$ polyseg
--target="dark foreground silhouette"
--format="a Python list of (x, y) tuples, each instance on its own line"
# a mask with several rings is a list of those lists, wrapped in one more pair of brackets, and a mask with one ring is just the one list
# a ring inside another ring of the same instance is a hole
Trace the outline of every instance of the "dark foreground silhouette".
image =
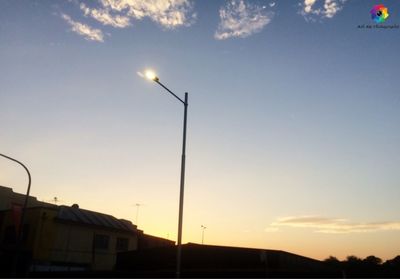
[[(400, 255), (383, 263), (381, 259), (374, 256), (370, 256), (363, 259), (353, 256), (348, 256), (346, 260), (340, 261), (332, 256), (323, 261), (321, 261), (282, 251), (219, 246), (193, 244), (189, 243), (182, 246), (182, 277), (191, 278), (241, 278), (322, 278), (400, 278)], [(73, 269), (61, 272), (34, 272), (25, 270), (21, 267), (18, 277), (96, 277), (121, 278), (125, 277), (136, 278), (170, 278), (175, 277), (176, 257), (176, 246), (160, 247), (135, 251), (129, 251), (118, 253), (116, 267), (111, 271), (77, 271)]]
[(330, 266), (339, 269), (343, 271), (343, 277), (351, 278), (360, 277), (380, 278), (385, 277), (400, 278), (400, 254), (394, 258), (383, 263), (381, 259), (372, 255), (362, 259), (352, 255), (347, 257), (345, 261), (340, 261), (335, 257), (331, 256), (323, 261)]

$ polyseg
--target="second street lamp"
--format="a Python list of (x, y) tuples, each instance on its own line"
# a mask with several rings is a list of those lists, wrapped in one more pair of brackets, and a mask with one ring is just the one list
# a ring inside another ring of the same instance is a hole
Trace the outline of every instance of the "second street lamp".
[(201, 225), (202, 233), (202, 246), (204, 243), (204, 232), (207, 227), (206, 227), (203, 225)]
[(16, 237), (15, 252), (13, 264), (13, 272), (15, 277), (17, 277), (18, 269), (18, 264), (20, 253), (20, 248), (22, 240), (23, 234), (23, 229), (25, 218), (27, 207), (30, 192), (31, 184), (31, 175), (27, 167), (21, 162), (13, 158), (3, 154), (0, 154), (0, 156), (15, 162), (24, 168), (28, 176), (28, 181), (27, 192), (25, 196), (24, 202), (23, 204), (21, 217), (19, 222), (20, 223), (15, 225), (19, 227), (18, 228)]
[(176, 277), (179, 278), (181, 274), (181, 265), (182, 237), (183, 215), (184, 189), (185, 175), (185, 162), (186, 138), (187, 118), (188, 96), (188, 92), (185, 92), (185, 96), (184, 100), (181, 99), (164, 85), (161, 83), (159, 79), (154, 72), (150, 71), (145, 71), (145, 77), (155, 82), (165, 89), (168, 92), (181, 102), (184, 106), (183, 134), (183, 140), (181, 160), (181, 169), (180, 186), (179, 209), (178, 227), (177, 248), (177, 254), (176, 273)]

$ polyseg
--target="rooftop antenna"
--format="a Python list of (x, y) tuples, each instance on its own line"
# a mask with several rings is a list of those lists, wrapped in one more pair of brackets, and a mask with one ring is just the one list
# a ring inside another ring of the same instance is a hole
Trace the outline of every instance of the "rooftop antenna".
[(60, 203), (64, 201), (57, 198), (58, 197), (54, 197), (50, 200), (46, 200), (46, 202), (50, 202), (55, 204), (56, 206), (59, 202)]
[(204, 243), (204, 233), (205, 229), (206, 229), (208, 228), (203, 225), (201, 225), (202, 233), (202, 246)]

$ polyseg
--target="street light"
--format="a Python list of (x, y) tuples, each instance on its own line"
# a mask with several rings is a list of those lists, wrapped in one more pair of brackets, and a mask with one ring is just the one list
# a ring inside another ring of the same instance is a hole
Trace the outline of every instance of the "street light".
[(154, 81), (162, 87), (177, 99), (184, 105), (184, 110), (183, 133), (183, 140), (181, 160), (181, 169), (180, 188), (179, 211), (178, 228), (177, 251), (176, 277), (180, 279), (181, 271), (181, 245), (182, 235), (183, 213), (184, 190), (185, 174), (185, 160), (186, 138), (187, 116), (188, 98), (188, 94), (189, 93), (185, 92), (185, 99), (183, 100), (180, 98), (160, 82), (158, 77), (153, 71), (147, 70), (144, 76), (148, 79)]
[(206, 229), (208, 228), (203, 225), (201, 225), (202, 233), (202, 244), (204, 244), (204, 233), (205, 229)]
[(145, 76), (147, 79), (155, 81), (159, 79), (158, 78), (154, 72), (150, 70), (146, 70), (145, 75)]
[(17, 235), (16, 244), (16, 253), (14, 257), (14, 262), (13, 271), (15, 276), (16, 276), (17, 270), (17, 265), (19, 253), (20, 244), (22, 240), (23, 225), (24, 223), (25, 216), (31, 185), (31, 175), (27, 167), (21, 162), (15, 159), (10, 157), (3, 154), (0, 154), (3, 157), (17, 163), (23, 167), (27, 173), (28, 177), (28, 184), (27, 191), (24, 202), (20, 221), (19, 228)]
[(138, 224), (139, 209), (140, 205), (141, 206), (145, 204), (136, 203), (135, 205), (137, 209), (136, 212), (136, 218), (135, 222), (137, 227), (139, 227)]

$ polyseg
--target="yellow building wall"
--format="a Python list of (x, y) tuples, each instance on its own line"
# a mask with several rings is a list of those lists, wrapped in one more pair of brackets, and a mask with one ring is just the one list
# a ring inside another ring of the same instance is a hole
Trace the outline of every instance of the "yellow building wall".
[[(127, 233), (114, 230), (97, 228), (90, 226), (62, 223), (57, 223), (57, 232), (50, 258), (51, 261), (70, 263), (86, 264), (91, 266), (93, 270), (109, 270), (113, 269), (116, 262), (116, 256), (117, 252), (116, 247), (117, 237), (129, 239), (129, 243), (128, 250), (137, 250), (137, 235), (132, 233)], [(109, 244), (108, 249), (94, 249), (93, 244), (94, 234), (106, 235), (109, 236)]]
[[(133, 232), (127, 232), (105, 228), (100, 228), (88, 225), (76, 223), (66, 223), (56, 220), (57, 210), (52, 208), (31, 208), (26, 211), (25, 224), (29, 224), (29, 232), (27, 241), (24, 247), (32, 251), (33, 264), (48, 264), (55, 265), (60, 264), (65, 265), (72, 264), (83, 264), (94, 270), (112, 270), (116, 262), (117, 249), (116, 248), (117, 238), (125, 238), (129, 239), (128, 250), (137, 250), (137, 234)], [(109, 236), (109, 247), (105, 250), (95, 249), (93, 254), (93, 241), (95, 233)], [(6, 227), (14, 224), (11, 211), (5, 211), (0, 234), (1, 242), (4, 238), (4, 232)]]
[(36, 225), (35, 240), (33, 252), (33, 259), (39, 261), (49, 261), (51, 255), (51, 251), (54, 244), (57, 233), (57, 226), (54, 222), (54, 219), (57, 215), (57, 210), (51, 209), (42, 208), (39, 215), (36, 220), (28, 220), (30, 224), (35, 223)]

